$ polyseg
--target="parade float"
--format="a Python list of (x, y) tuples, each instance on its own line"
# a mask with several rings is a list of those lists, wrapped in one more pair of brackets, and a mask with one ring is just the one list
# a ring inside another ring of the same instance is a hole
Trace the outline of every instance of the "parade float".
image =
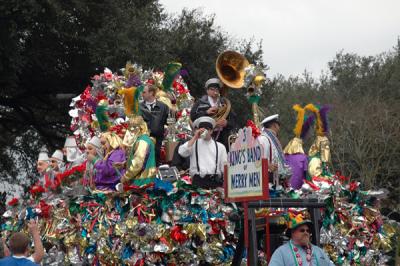
[[(86, 160), (59, 173), (47, 169), (24, 196), (16, 196), (7, 203), (7, 208), (2, 216), (2, 233), (4, 238), (16, 231), (26, 231), (26, 220), (35, 219), (39, 221), (42, 238), (47, 251), (42, 265), (231, 265), (243, 225), (242, 208), (233, 202), (226, 202), (224, 189), (206, 190), (192, 186), (190, 176), (181, 173), (171, 180), (165, 179), (159, 171), (143, 178), (143, 174), (151, 165), (136, 144), (142, 135), (148, 134), (145, 129), (137, 131), (142, 125), (138, 103), (144, 84), (153, 83), (158, 89), (157, 98), (167, 104), (171, 111), (164, 145), (163, 156), (168, 161), (177, 143), (191, 136), (190, 109), (194, 101), (184, 80), (185, 72), (179, 63), (172, 63), (163, 71), (144, 70), (137, 64), (127, 63), (125, 67), (115, 72), (107, 69), (91, 78), (91, 82), (80, 95), (72, 99), (69, 112), (71, 119), (71, 135), (76, 144), (79, 156), (84, 157), (86, 145), (93, 137), (108, 133), (119, 137), (126, 147), (126, 153), (145, 157), (139, 164), (132, 164), (124, 167), (136, 167), (140, 174), (126, 182), (108, 190), (99, 189), (92, 181), (93, 166)], [(325, 203), (325, 208), (321, 212), (319, 241), (336, 265), (384, 265), (388, 259), (386, 254), (392, 250), (396, 224), (381, 215), (377, 203), (383, 191), (364, 191), (358, 182), (333, 171), (330, 163), (327, 107), (310, 104), (304, 107), (294, 106), (297, 116), (295, 136), (284, 154), (299, 155), (308, 160), (304, 170), (306, 175), (293, 177), (298, 179), (295, 186), (269, 187), (269, 198), (294, 199), (300, 202), (312, 198)], [(249, 88), (246, 95), (253, 111), (254, 123), (249, 124), (255, 139), (259, 133), (258, 103), (261, 96), (262, 77), (260, 69), (246, 64), (243, 76), (243, 86)], [(289, 211), (299, 213), (306, 211), (305, 207), (287, 208), (282, 205), (256, 209), (257, 217), (277, 217), (285, 225), (284, 217)], [(315, 128), (315, 141), (306, 155), (302, 147), (305, 127)], [(117, 170), (124, 176), (123, 167)], [(243, 251), (243, 257), (245, 262), (247, 253)], [(147, 147), (144, 152), (151, 152)]]

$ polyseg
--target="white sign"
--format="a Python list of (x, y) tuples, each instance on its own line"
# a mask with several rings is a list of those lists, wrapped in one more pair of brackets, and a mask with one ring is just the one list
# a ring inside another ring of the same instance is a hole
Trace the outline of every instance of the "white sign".
[(256, 139), (252, 136), (252, 130), (250, 126), (239, 130), (238, 137), (233, 145), (232, 143), (231, 151), (228, 154), (228, 165), (225, 180), (225, 188), (227, 192), (227, 198), (236, 201), (241, 201), (250, 198), (254, 199), (261, 197), (266, 197), (265, 192), (268, 185), (263, 179), (263, 162), (262, 158), (263, 154), (263, 148)]

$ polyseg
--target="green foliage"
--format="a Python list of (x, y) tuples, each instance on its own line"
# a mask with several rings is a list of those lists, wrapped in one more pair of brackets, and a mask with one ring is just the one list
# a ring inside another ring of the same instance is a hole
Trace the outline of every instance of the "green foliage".
[[(218, 28), (214, 26), (214, 16), (205, 16), (197, 10), (184, 10), (176, 17), (167, 16), (158, 0), (142, 1), (123, 0), (119, 1), (82, 1), (78, 0), (66, 1), (11, 0), (0, 2), (0, 35), (0, 128), (2, 135), (0, 142), (0, 177), (10, 177), (12, 182), (20, 182), (14, 178), (19, 172), (29, 176), (35, 172), (34, 165), (39, 147), (46, 144), (51, 151), (60, 147), (69, 131), (70, 118), (67, 113), (71, 97), (82, 92), (89, 82), (90, 77), (108, 67), (115, 72), (129, 60), (140, 64), (145, 68), (164, 69), (170, 61), (180, 61), (189, 74), (185, 78), (196, 97), (204, 94), (203, 85), (208, 78), (216, 76), (215, 69), (215, 61), (218, 54), (228, 46), (230, 38)], [(35, 145), (30, 144), (33, 138)]]

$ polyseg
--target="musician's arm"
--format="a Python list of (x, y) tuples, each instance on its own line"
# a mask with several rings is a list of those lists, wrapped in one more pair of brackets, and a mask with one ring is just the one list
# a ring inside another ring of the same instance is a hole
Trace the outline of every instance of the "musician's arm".
[(207, 109), (203, 109), (205, 110), (199, 108), (200, 102), (201, 101), (196, 101), (198, 102), (195, 102), (192, 108), (191, 107), (190, 118), (193, 122), (194, 121), (198, 118), (204, 116), (208, 116), (207, 111)]

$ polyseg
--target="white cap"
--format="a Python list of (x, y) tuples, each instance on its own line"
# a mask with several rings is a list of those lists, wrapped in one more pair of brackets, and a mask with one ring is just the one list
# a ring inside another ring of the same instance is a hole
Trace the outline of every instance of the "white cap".
[(211, 84), (218, 84), (220, 88), (221, 88), (223, 84), (222, 83), (218, 78), (212, 78), (208, 80), (207, 80), (205, 84), (205, 88), (207, 89)]
[(101, 148), (101, 142), (99, 137), (95, 136), (94, 136), (86, 143), (89, 144), (90, 144), (96, 147), (97, 148)]
[(51, 159), (55, 159), (61, 162), (63, 161), (63, 152), (60, 150), (55, 150), (55, 151), (51, 157)]
[(263, 125), (268, 122), (274, 121), (278, 122), (279, 114), (275, 114), (267, 117), (263, 120), (262, 119), (261, 125)]
[(47, 152), (40, 152), (38, 157), (38, 161), (49, 161), (49, 158)]
[(64, 147), (66, 148), (69, 147), (77, 147), (77, 144), (75, 139), (74, 136), (68, 136), (65, 141)]
[(206, 116), (203, 116), (197, 119), (193, 122), (193, 126), (196, 128), (199, 128), (199, 125), (202, 123), (208, 123), (212, 125), (212, 128), (214, 128), (216, 123), (214, 119), (210, 117)]

